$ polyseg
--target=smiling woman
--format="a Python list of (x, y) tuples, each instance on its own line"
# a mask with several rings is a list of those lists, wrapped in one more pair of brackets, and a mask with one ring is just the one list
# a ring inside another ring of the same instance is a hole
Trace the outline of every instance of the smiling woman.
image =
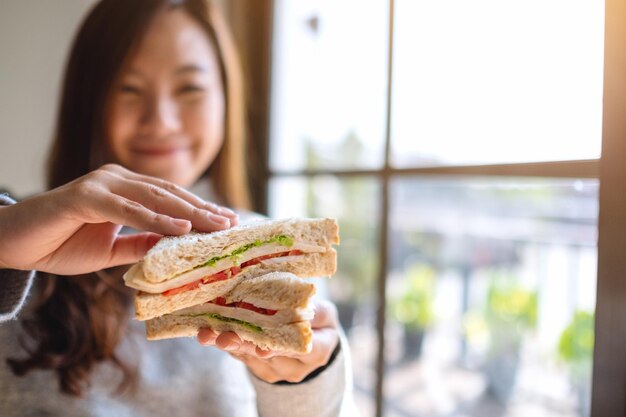
[[(106, 0), (96, 3), (79, 30), (70, 53), (61, 94), (61, 103), (48, 170), (49, 191), (19, 203), (0, 194), (0, 341), (0, 356), (9, 366), (0, 367), (0, 415), (206, 415), (208, 405), (211, 415), (242, 417), (259, 415), (286, 416), (338, 416), (347, 389), (345, 350), (340, 344), (340, 333), (333, 304), (320, 302), (312, 321), (312, 348), (310, 353), (292, 356), (261, 350), (229, 331), (200, 330), (197, 341), (173, 340), (148, 344), (142, 324), (130, 321), (133, 292), (120, 280), (127, 264), (138, 261), (161, 235), (176, 235), (195, 230), (209, 232), (237, 225), (237, 214), (204, 198), (242, 209), (249, 208), (244, 159), (244, 113), (242, 83), (234, 48), (228, 31), (211, 2), (203, 0)], [(121, 231), (123, 225), (152, 232)], [(40, 271), (40, 279), (33, 280), (33, 269)], [(185, 190), (192, 185), (198, 196)], [(7, 321), (19, 313), (20, 321)]]

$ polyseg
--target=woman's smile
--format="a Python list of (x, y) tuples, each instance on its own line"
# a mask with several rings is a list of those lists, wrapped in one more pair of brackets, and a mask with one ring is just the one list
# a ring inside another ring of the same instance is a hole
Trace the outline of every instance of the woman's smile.
[(130, 151), (137, 156), (142, 157), (169, 157), (177, 155), (181, 153), (188, 152), (192, 150), (192, 146), (188, 145), (184, 145), (154, 145), (130, 147)]

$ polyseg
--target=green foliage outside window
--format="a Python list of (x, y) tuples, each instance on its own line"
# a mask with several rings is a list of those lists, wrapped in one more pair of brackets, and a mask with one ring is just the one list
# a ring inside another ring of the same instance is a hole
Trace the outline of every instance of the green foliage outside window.
[(497, 355), (503, 352), (513, 352), (518, 350), (524, 335), (537, 327), (538, 299), (537, 292), (524, 287), (513, 277), (499, 276), (493, 279), (488, 291), (485, 312), (485, 322), (489, 333), (490, 347), (490, 352)]
[(594, 339), (594, 314), (584, 311), (576, 311), (570, 323), (563, 331), (560, 337), (558, 348), (559, 357), (569, 366), (572, 377), (580, 379), (588, 378), (591, 371), (591, 366), (593, 357)]
[(391, 302), (391, 314), (394, 319), (409, 329), (424, 329), (431, 325), (434, 320), (434, 312), (433, 303), (435, 287), (435, 270), (427, 265), (416, 264), (408, 269), (404, 277), (403, 286), (402, 290), (399, 296)]
[(521, 286), (514, 284), (496, 284), (491, 286), (488, 293), (487, 310), (487, 322), (495, 326), (513, 326), (518, 330), (535, 329), (537, 321), (537, 293), (526, 289)]

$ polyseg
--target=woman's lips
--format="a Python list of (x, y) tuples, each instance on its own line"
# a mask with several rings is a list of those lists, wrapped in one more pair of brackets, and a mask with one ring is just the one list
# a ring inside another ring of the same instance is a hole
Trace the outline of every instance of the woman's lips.
[(152, 148), (132, 148), (130, 151), (140, 156), (152, 156), (156, 157), (165, 156), (170, 156), (176, 154), (180, 152), (185, 152), (189, 150), (189, 147), (182, 146), (178, 147), (172, 147), (160, 148), (156, 147)]

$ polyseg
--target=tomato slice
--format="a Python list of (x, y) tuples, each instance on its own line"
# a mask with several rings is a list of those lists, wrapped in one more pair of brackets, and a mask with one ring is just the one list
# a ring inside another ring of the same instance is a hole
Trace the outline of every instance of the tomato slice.
[(222, 306), (226, 306), (226, 299), (223, 297), (217, 297), (217, 298), (211, 301), (209, 301), (209, 303), (213, 303)]
[(165, 296), (170, 296), (178, 294), (187, 291), (198, 288), (202, 285), (228, 279), (236, 275), (241, 271), (241, 267), (233, 267), (227, 270), (222, 271), (212, 275), (204, 277), (198, 280), (188, 284), (183, 285), (183, 286), (168, 290), (161, 294)]
[(195, 289), (202, 285), (224, 280), (234, 277), (242, 271), (246, 267), (255, 265), (265, 260), (278, 257), (287, 256), (293, 256), (302, 254), (301, 250), (291, 250), (293, 251), (284, 252), (262, 256), (245, 262), (238, 266), (234, 266), (230, 268), (212, 275), (204, 277), (198, 280), (173, 289), (167, 290), (161, 294), (165, 296), (170, 296), (182, 293), (183, 292)]
[(224, 280), (228, 279), (230, 276), (229, 271), (230, 273), (230, 270), (226, 270), (207, 277), (205, 277), (200, 280), (201, 284), (206, 284)]
[(253, 304), (241, 301), (237, 301), (229, 303), (227, 303), (225, 297), (219, 297), (207, 303), (215, 304), (226, 307), (233, 307), (245, 309), (256, 312), (260, 314), (267, 315), (273, 315), (277, 313), (277, 310), (268, 309), (254, 306)]
[(170, 296), (174, 295), (190, 290), (198, 288), (202, 283), (202, 279), (197, 281), (183, 285), (183, 286), (172, 289), (165, 291), (162, 295), (166, 296)]

